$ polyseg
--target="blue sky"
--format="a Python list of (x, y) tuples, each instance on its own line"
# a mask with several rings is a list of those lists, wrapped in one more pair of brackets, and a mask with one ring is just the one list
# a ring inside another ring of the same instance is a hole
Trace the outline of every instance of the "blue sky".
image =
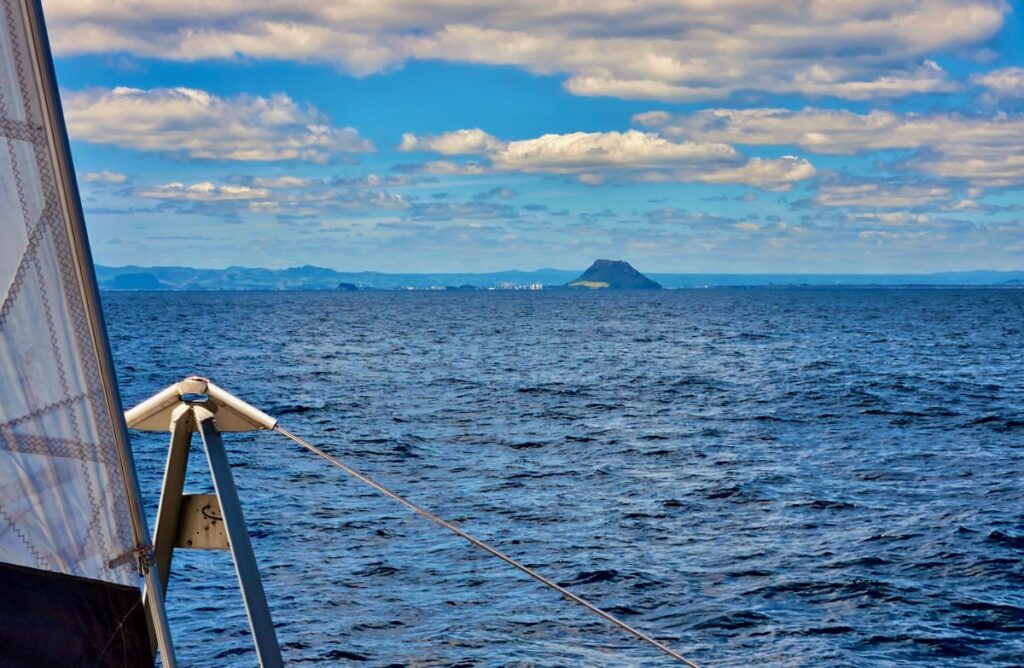
[(121, 3), (43, 0), (96, 261), (106, 264), (280, 267), (311, 264), (343, 270), (454, 271), (584, 267), (597, 257), (625, 258), (643, 270), (666, 272), (912, 272), (1024, 268), (1024, 25), (1014, 6), (994, 0), (764, 1), (567, 0), (561, 3), (380, 0), (372, 3), (129, 0)]

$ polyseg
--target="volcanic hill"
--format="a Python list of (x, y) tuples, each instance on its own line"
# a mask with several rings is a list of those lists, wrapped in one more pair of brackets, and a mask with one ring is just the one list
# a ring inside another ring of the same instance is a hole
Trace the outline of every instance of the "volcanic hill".
[(565, 285), (571, 288), (604, 289), (633, 289), (648, 290), (663, 289), (660, 284), (648, 278), (631, 266), (628, 262), (617, 260), (597, 259), (581, 276)]

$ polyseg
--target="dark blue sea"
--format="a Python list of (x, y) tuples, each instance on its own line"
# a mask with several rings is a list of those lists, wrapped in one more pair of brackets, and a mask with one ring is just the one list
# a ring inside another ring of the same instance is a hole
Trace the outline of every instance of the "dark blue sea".
[[(230, 293), (107, 293), (104, 301), (125, 402), (131, 405), (188, 374), (202, 374), (279, 418), (283, 425), (666, 642), (705, 666), (1021, 666), (1024, 654), (1024, 289), (770, 288), (627, 293), (501, 292)], [(287, 663), (293, 666), (669, 666), (671, 660), (360, 484), (273, 433), (225, 436)], [(192, 551), (176, 554), (169, 598), (171, 621), (184, 666), (253, 666), (255, 660), (229, 554)], [(150, 516), (154, 514), (168, 435), (136, 433), (134, 445)], [(191, 491), (212, 490), (201, 449), (195, 448), (190, 471)]]

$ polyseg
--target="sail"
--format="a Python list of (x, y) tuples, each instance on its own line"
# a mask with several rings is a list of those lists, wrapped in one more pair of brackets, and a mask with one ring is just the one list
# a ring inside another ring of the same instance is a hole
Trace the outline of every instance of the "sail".
[(0, 243), (0, 496), (0, 562), (137, 587), (140, 582), (135, 550), (144, 536), (133, 522), (137, 509), (134, 475), (100, 312), (76, 187), (68, 155), (62, 117), (52, 83), (52, 71), (38, 7), (32, 0), (0, 0)]

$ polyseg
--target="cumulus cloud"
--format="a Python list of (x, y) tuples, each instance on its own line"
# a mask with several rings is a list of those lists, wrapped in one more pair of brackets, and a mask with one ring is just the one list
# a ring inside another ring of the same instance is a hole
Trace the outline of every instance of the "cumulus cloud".
[(250, 179), (251, 183), (259, 187), (275, 189), (282, 188), (295, 188), (308, 186), (318, 182), (318, 180), (309, 178), (283, 175), (282, 176), (266, 177), (254, 177)]
[(337, 186), (343, 186), (357, 188), (372, 188), (393, 187), (410, 186), (422, 181), (414, 176), (404, 174), (400, 174), (379, 175), (371, 173), (363, 176), (347, 177), (335, 177), (329, 180), (330, 185)]
[(903, 161), (900, 166), (942, 177), (963, 179), (979, 186), (997, 187), (1024, 183), (1024, 115), (965, 116), (958, 114), (902, 114), (877, 110), (862, 114), (842, 110), (811, 108), (796, 110), (756, 108), (752, 109), (711, 109), (683, 115), (672, 115), (665, 112), (650, 112), (634, 116), (634, 122), (673, 140), (730, 142), (743, 145), (778, 146), (798, 146), (812, 153), (841, 155), (890, 150), (912, 150), (916, 155)]
[(588, 172), (597, 168), (626, 167), (633, 169), (653, 168), (677, 165), (710, 164), (737, 161), (741, 157), (731, 146), (721, 143), (671, 142), (653, 133), (630, 130), (626, 132), (605, 132), (558, 134), (547, 134), (537, 138), (510, 142), (489, 155), (496, 170), (503, 171), (566, 173)]
[(510, 199), (515, 198), (519, 192), (511, 188), (497, 186), (487, 191), (478, 193), (474, 195), (474, 199), (479, 200)]
[(476, 128), (459, 130), (438, 135), (417, 136), (411, 133), (404, 133), (398, 150), (407, 151), (426, 151), (449, 155), (478, 154), (500, 149), (504, 146), (503, 142), (480, 129)]
[(256, 4), (234, 0), (212, 3), (135, 0), (113, 3), (52, 0), (46, 8), (57, 54), (126, 52), (141, 56), (177, 60), (246, 58), (327, 62), (359, 76), (385, 71), (417, 59), (518, 66), (534, 73), (566, 75), (566, 89), (576, 94), (644, 99), (695, 100), (722, 98), (742, 89), (862, 99), (951, 90), (955, 85), (930, 57), (982, 44), (1000, 30), (1010, 6), (1002, 0), (865, 0), (857, 3), (820, 0), (792, 3), (739, 0), (715, 3), (704, 0), (571, 0), (555, 3), (533, 0), (513, 3), (470, 0), (381, 0), (371, 3), (326, 3), (319, 0), (279, 0)]
[(188, 185), (178, 182), (174, 182), (155, 186), (139, 188), (134, 191), (135, 196), (151, 199), (199, 202), (244, 201), (268, 198), (269, 190), (229, 184), (217, 185), (211, 182), (204, 182)]
[[(789, 190), (795, 182), (812, 178), (817, 171), (806, 159), (790, 156), (774, 159), (746, 159), (728, 143), (717, 141), (673, 141), (656, 133), (639, 131), (579, 132), (564, 134), (546, 134), (536, 138), (505, 142), (479, 130), (462, 130), (426, 138), (406, 134), (402, 144), (420, 149), (432, 146), (439, 152), (455, 152), (468, 152), (469, 145), (490, 161), (490, 171), (574, 175), (581, 183), (594, 186), (613, 180), (666, 181), (746, 184), (767, 190)], [(468, 173), (463, 165), (439, 161), (422, 167), (433, 166), (433, 173)], [(486, 137), (486, 141), (465, 140), (470, 137)]]
[(337, 154), (370, 151), (374, 146), (351, 127), (333, 127), (325, 116), (312, 107), (300, 105), (283, 93), (267, 97), (244, 95), (227, 98), (191, 88), (141, 89), (119, 87), (68, 92), (62, 96), (70, 135), (76, 140), (203, 159), (262, 162), (292, 160), (325, 163)]
[(476, 220), (511, 219), (518, 216), (517, 209), (507, 204), (489, 201), (474, 201), (436, 202), (415, 203), (410, 210), (410, 217), (416, 220), (426, 220), (438, 222), (443, 222), (457, 220)]
[(740, 167), (720, 170), (697, 176), (697, 180), (707, 183), (734, 183), (745, 184), (771, 191), (789, 191), (795, 182), (809, 179), (815, 176), (816, 170), (812, 164), (805, 159), (793, 156), (784, 156), (778, 159), (769, 159), (753, 158)]
[(243, 214), (268, 215), (291, 219), (366, 213), (370, 211), (392, 211), (409, 209), (411, 205), (402, 195), (370, 185), (383, 180), (366, 177), (357, 183), (340, 185), (328, 180), (286, 176), (272, 177), (242, 177), (233, 177), (232, 182), (218, 183), (207, 181), (190, 184), (178, 182), (139, 187), (132, 190), (132, 195), (139, 198), (161, 201), (161, 206), (182, 213), (212, 215), (236, 220)]
[(818, 206), (835, 207), (892, 208), (904, 209), (950, 202), (953, 195), (949, 188), (935, 186), (880, 183), (877, 182), (822, 184), (814, 201)]
[(479, 162), (471, 161), (460, 163), (444, 160), (440, 160), (419, 164), (403, 164), (395, 165), (392, 169), (401, 174), (420, 174), (433, 176), (462, 175), (474, 176), (490, 173), (489, 167)]
[(872, 78), (864, 77), (846, 67), (837, 65), (829, 67), (815, 64), (803, 71), (797, 73), (790, 84), (780, 86), (776, 92), (801, 93), (807, 95), (828, 95), (853, 100), (863, 100), (898, 97), (914, 93), (930, 93), (953, 92), (960, 88), (959, 84), (948, 79), (946, 72), (933, 60), (925, 60), (921, 64), (896, 71), (888, 72)]
[(891, 212), (883, 211), (881, 212), (853, 212), (846, 214), (845, 219), (856, 223), (872, 223), (887, 226), (893, 226), (900, 227), (910, 225), (923, 225), (931, 222), (931, 218), (925, 214), (901, 211), (897, 212)]
[(729, 217), (703, 212), (694, 212), (674, 207), (662, 207), (642, 214), (651, 225), (662, 225), (683, 226), (693, 228), (702, 227), (712, 229), (719, 229), (735, 225), (738, 221)]
[(128, 179), (127, 175), (123, 173), (104, 170), (99, 172), (86, 172), (79, 175), (80, 180), (87, 183), (96, 183), (112, 185), (125, 184)]
[(970, 81), (974, 84), (986, 87), (994, 96), (1004, 98), (1024, 98), (1024, 67), (1008, 67), (982, 74), (972, 75)]

